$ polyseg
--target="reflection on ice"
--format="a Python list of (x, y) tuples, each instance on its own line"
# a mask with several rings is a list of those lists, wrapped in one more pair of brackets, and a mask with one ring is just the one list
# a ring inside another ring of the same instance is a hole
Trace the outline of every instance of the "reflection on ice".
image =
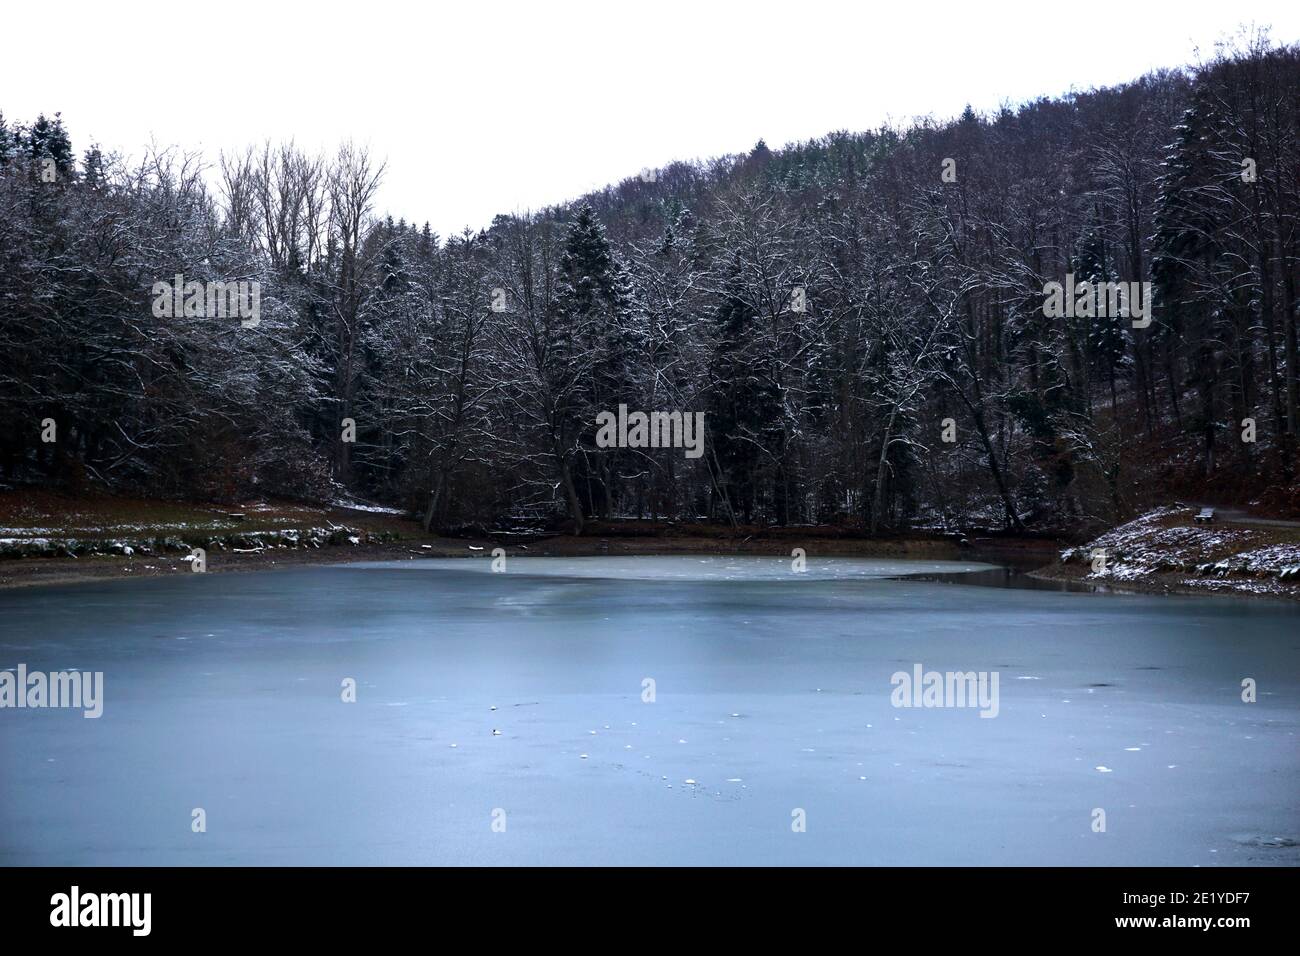
[[(793, 570), (794, 558), (769, 556), (623, 556), (546, 557), (507, 556), (506, 573), (534, 576), (592, 578), (619, 580), (744, 581), (812, 579), (817, 580), (883, 579), (903, 576), (969, 573), (997, 570), (994, 565), (977, 562), (892, 560), (869, 558), (807, 557), (799, 571)], [(340, 566), (351, 569), (373, 569), (427, 571), (451, 570), (491, 573), (492, 561), (452, 558), (448, 559), (417, 559), (406, 561), (361, 562)]]

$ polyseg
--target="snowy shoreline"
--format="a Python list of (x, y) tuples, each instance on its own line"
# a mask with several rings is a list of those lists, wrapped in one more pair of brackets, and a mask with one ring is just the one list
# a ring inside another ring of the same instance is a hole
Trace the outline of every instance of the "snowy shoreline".
[[(1227, 519), (1207, 526), (1194, 523), (1195, 508), (1180, 505), (1157, 509), (1081, 545), (1061, 549), (1061, 542), (1038, 538), (975, 537), (970, 541), (921, 532), (911, 537), (858, 538), (835, 528), (783, 527), (728, 534), (725, 529), (646, 529), (615, 523), (584, 536), (554, 535), (511, 541), (498, 537), (453, 538), (422, 534), (414, 524), (394, 516), (342, 511), (279, 515), (258, 525), (243, 522), (243, 515), (215, 515), (218, 520), (149, 522), (140, 516), (87, 535), (81, 526), (58, 529), (48, 519), (35, 528), (0, 528), (0, 588), (189, 573), (188, 554), (195, 546), (207, 550), (208, 572), (248, 571), (326, 563), (427, 558), (486, 558), (497, 546), (516, 556), (649, 556), (673, 554), (787, 556), (801, 548), (808, 557), (878, 557), (906, 560), (975, 560), (1016, 569), (1042, 581), (1083, 583), (1105, 590), (1152, 594), (1227, 594), (1300, 600), (1300, 529), (1282, 522)], [(245, 506), (244, 513), (261, 517), (260, 506)]]
[(1058, 562), (1034, 572), (1033, 576), (1045, 580), (1080, 582), (1139, 593), (1224, 594), (1300, 600), (1300, 529), (1268, 521), (1197, 524), (1194, 520), (1196, 509), (1181, 505), (1159, 508), (1105, 533), (1086, 544), (1062, 550)]

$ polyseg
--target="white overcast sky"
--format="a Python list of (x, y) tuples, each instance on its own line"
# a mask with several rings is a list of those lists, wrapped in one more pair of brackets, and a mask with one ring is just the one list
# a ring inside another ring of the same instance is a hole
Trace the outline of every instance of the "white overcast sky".
[(208, 157), (269, 138), (322, 149), (350, 136), (389, 162), (376, 211), (430, 224), (441, 233), (487, 225), (495, 214), (545, 206), (669, 161), (745, 151), (760, 137), (773, 147), (840, 129), (863, 130), (921, 115), (952, 116), (969, 101), (979, 111), (1030, 98), (1124, 81), (1155, 67), (1182, 65), (1212, 54), (1215, 42), (1244, 24), (1271, 25), (1275, 41), (1300, 41), (1300, 2), (1119, 0), (1009, 2), (761, 0), (466, 2), (219, 0), (199, 5), (166, 2), (15, 2), (0, 11), (0, 109), (10, 121), (62, 110), (79, 154), (92, 139), (108, 149), (136, 155), (150, 142), (200, 149)]

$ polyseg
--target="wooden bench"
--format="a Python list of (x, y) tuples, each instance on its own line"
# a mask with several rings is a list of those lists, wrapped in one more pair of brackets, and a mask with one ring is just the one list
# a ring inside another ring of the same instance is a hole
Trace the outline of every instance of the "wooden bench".
[(1212, 508), (1202, 508), (1194, 517), (1194, 523), (1209, 523), (1213, 522), (1215, 513)]

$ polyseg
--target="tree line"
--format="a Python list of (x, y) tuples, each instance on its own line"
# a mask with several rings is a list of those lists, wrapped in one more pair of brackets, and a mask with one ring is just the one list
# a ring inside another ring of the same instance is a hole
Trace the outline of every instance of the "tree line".
[[(409, 509), (433, 529), (545, 521), (573, 527), (626, 516), (739, 525), (837, 523), (879, 532), (921, 526), (1065, 527), (1115, 522), (1169, 495), (1203, 495), (1300, 511), (1296, 487), (1300, 182), (1300, 49), (1252, 35), (1195, 68), (1160, 71), (1120, 86), (862, 133), (839, 132), (805, 143), (646, 171), (579, 200), (448, 237), (375, 212), (385, 164), (351, 143), (319, 156), (287, 143), (224, 152), (215, 162), (172, 148), (132, 161), (91, 148), (78, 160), (60, 116), (0, 124), (0, 474), (6, 482), (214, 501), (264, 494), (325, 501), (353, 495)], [(705, 414), (702, 454), (671, 447), (598, 447), (597, 416), (618, 409)], [(1069, 275), (1077, 282), (1150, 282), (1151, 322), (1044, 313), (1044, 289)], [(153, 313), (151, 288), (180, 275), (187, 282), (258, 282), (261, 313), (253, 328), (231, 317)]]

